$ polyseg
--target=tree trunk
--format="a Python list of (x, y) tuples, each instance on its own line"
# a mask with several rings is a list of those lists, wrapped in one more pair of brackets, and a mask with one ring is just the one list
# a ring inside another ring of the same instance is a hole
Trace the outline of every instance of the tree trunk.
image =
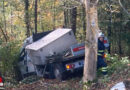
[(64, 28), (67, 28), (67, 10), (64, 10)]
[(85, 0), (84, 4), (85, 3), (86, 12), (87, 26), (86, 36), (85, 47), (85, 57), (84, 70), (84, 74), (83, 81), (86, 82), (94, 80), (96, 77), (97, 61), (97, 49), (98, 33), (98, 29), (99, 31), (98, 25), (97, 10), (97, 0)]
[(4, 23), (4, 28), (6, 39), (5, 39), (7, 43), (8, 39), (6, 28), (6, 22), (5, 9), (5, 0), (3, 0), (3, 11)]
[[(108, 37), (111, 42), (111, 29), (112, 23), (112, 18), (111, 5), (111, 0), (109, 0), (109, 9), (110, 7), (109, 12), (109, 19), (108, 32)], [(111, 52), (111, 43), (110, 41), (109, 43), (110, 45), (108, 51), (109, 55)]]
[(71, 23), (71, 27), (75, 35), (76, 33), (76, 25), (77, 13), (77, 7), (76, 7), (72, 9), (72, 18)]
[[(120, 24), (119, 35), (118, 33), (119, 37), (118, 45), (119, 49), (119, 54), (122, 55), (122, 36), (123, 24), (122, 19), (123, 21), (123, 15), (124, 14), (120, 13), (120, 17), (121, 21), (118, 23), (120, 23), (119, 26)], [(122, 11), (121, 9), (120, 11)]]
[[(64, 9), (64, 26), (62, 27), (67, 28), (68, 28), (68, 9)], [(66, 6), (65, 2), (64, 4), (64, 8)]]
[(86, 18), (85, 7), (84, 6), (82, 7), (83, 17), (82, 15), (83, 19), (82, 17), (83, 26), (84, 36), (86, 32)]
[(11, 24), (10, 22), (11, 26), (11, 31), (10, 29), (11, 33), (12, 34), (13, 34), (13, 30), (12, 32), (13, 28), (13, 21), (12, 23), (13, 20), (12, 15), (13, 17), (12, 7), (10, 7), (11, 9)]
[(64, 12), (64, 28), (71, 28), (71, 14), (70, 16), (71, 12), (71, 9), (65, 9)]
[(55, 26), (56, 16), (56, 9), (55, 4), (55, 0), (54, 1), (54, 5), (53, 10), (54, 8), (53, 17), (53, 30), (55, 30)]
[(1, 26), (0, 24), (0, 29), (4, 37), (6, 42), (7, 42), (8, 39), (5, 33), (4, 32), (4, 31)]
[(30, 35), (30, 31), (29, 18), (29, 9), (28, 11), (29, 5), (29, 1), (27, 0), (23, 1), (25, 2), (25, 17), (26, 29), (27, 29), (26, 34), (28, 38)]
[(34, 23), (35, 21), (35, 35), (37, 32), (37, 0), (35, 0), (35, 9), (34, 14), (35, 18)]

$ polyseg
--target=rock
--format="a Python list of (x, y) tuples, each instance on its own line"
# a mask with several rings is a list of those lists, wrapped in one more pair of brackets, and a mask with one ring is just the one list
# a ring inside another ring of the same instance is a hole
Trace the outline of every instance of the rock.
[(130, 80), (125, 80), (124, 83), (127, 90), (130, 89)]
[(123, 82), (119, 82), (121, 83), (118, 83), (109, 90), (126, 90), (125, 84)]

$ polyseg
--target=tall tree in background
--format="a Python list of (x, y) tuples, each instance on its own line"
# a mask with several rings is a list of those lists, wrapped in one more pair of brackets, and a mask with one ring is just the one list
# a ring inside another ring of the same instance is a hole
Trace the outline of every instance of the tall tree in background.
[(29, 20), (30, 22), (29, 17), (29, 9), (28, 11), (29, 7), (29, 0), (25, 0), (24, 3), (25, 1), (25, 20), (27, 32), (26, 33), (27, 37), (31, 36), (30, 35), (30, 27)]
[(35, 21), (34, 19), (35, 25), (35, 33), (37, 33), (37, 0), (35, 0), (35, 8), (34, 13)]
[[(122, 23), (123, 25), (122, 21), (123, 19), (123, 15), (124, 14), (120, 13), (120, 20), (121, 18), (119, 25), (120, 25), (119, 34), (118, 46), (119, 48), (119, 54), (122, 55), (122, 34), (123, 28)], [(122, 9), (121, 10), (122, 12)]]
[(73, 7), (75, 8), (72, 8), (72, 12), (71, 16), (72, 14), (71, 27), (73, 31), (75, 35), (76, 33), (76, 25), (77, 13), (77, 7)]
[[(108, 36), (110, 41), (111, 41), (111, 33), (112, 31), (111, 32), (112, 26), (112, 13), (111, 0), (108, 1), (109, 5), (109, 18), (108, 31)], [(110, 43), (109, 41), (110, 45), (108, 51), (110, 54), (111, 50), (111, 42)]]
[(56, 0), (54, 0), (54, 4), (53, 9), (54, 9), (53, 16), (53, 30), (55, 30), (55, 25), (56, 17), (55, 19), (56, 15), (56, 8), (55, 4)]
[[(3, 20), (4, 24), (3, 23), (4, 27), (3, 34), (5, 38), (6, 43), (8, 40), (8, 38), (6, 28), (7, 24), (6, 26), (6, 20), (5, 7), (5, 0), (3, 0), (3, 16), (4, 22)], [(2, 28), (1, 26), (1, 30), (2, 32)]]
[[(64, 9), (64, 28), (68, 28), (68, 12), (69, 14), (68, 10), (69, 9)], [(65, 8), (66, 4), (64, 1), (64, 6)]]
[[(7, 40), (8, 40), (7, 36), (2, 28), (2, 26), (0, 25), (0, 30), (2, 34), (4, 36), (4, 38), (7, 43)], [(1, 24), (1, 23), (0, 23)]]
[(72, 14), (71, 10), (72, 12), (72, 9), (64, 9), (64, 27), (67, 28), (72, 28), (72, 23), (73, 23), (71, 19), (73, 19), (70, 17), (72, 17), (71, 13)]
[(67, 28), (67, 11), (69, 10), (64, 9), (64, 28)]
[(99, 1), (95, 0), (85, 0), (84, 2), (86, 10), (86, 14), (87, 26), (86, 36), (85, 47), (85, 59), (84, 70), (84, 74), (83, 81), (86, 82), (94, 80), (96, 76), (96, 71), (97, 67), (96, 69), (97, 59), (97, 47), (98, 29), (99, 31), (98, 25), (97, 10), (97, 2)]
[(83, 16), (82, 16), (83, 28), (84, 32), (86, 32), (86, 17), (85, 8), (83, 4), (82, 9)]

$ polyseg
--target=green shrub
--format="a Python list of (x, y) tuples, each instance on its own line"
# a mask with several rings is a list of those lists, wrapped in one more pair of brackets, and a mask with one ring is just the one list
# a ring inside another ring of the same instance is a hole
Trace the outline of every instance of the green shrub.
[(3, 78), (4, 76), (4, 79), (8, 81), (8, 80), (12, 80), (16, 78), (14, 78), (16, 73), (15, 71), (15, 68), (13, 67), (16, 67), (18, 59), (19, 53), (19, 45), (20, 47), (19, 42), (14, 41), (16, 42), (11, 42), (5, 43), (1, 45), (0, 46), (0, 73), (1, 71)]
[(109, 62), (108, 65), (108, 74), (110, 75), (116, 71), (118, 72), (118, 71), (122, 70), (128, 66), (126, 65), (130, 63), (130, 61), (128, 57), (120, 57), (120, 56), (116, 54), (113, 56), (112, 56), (108, 54), (106, 60), (107, 58), (107, 62)]
[[(107, 58), (106, 59), (107, 63), (108, 67), (107, 65), (108, 69), (108, 74), (106, 76), (102, 75), (102, 74), (99, 69), (97, 73), (98, 77), (99, 78), (97, 78), (99, 83), (102, 83), (104, 85), (111, 80), (110, 77), (111, 79), (112, 74), (117, 75), (118, 75), (121, 73), (125, 71), (123, 70), (127, 70), (128, 71), (129, 66), (128, 65), (130, 62), (129, 58), (127, 57), (120, 57), (120, 56), (116, 54), (112, 56), (109, 54), (107, 54)], [(115, 76), (115, 78), (119, 78), (117, 77)]]

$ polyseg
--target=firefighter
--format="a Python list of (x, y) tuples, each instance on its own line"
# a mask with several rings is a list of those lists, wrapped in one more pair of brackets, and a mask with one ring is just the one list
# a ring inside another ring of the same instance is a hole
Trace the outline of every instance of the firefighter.
[(100, 69), (103, 74), (106, 75), (107, 73), (107, 65), (103, 57), (104, 55), (105, 48), (104, 43), (104, 35), (101, 31), (98, 36), (98, 57), (97, 61), (98, 59), (97, 64), (97, 69)]

